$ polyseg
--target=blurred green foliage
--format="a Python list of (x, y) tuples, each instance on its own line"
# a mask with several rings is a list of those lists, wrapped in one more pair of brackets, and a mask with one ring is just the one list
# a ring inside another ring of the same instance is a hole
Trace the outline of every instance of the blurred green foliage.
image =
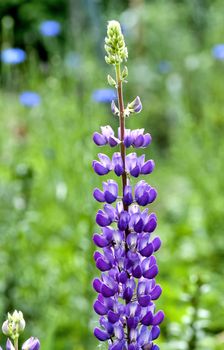
[[(1, 161), (0, 204), (0, 314), (3, 321), (7, 312), (17, 308), (23, 311), (29, 328), (27, 332), (40, 338), (43, 349), (92, 349), (98, 346), (92, 335), (92, 329), (97, 319), (92, 310), (93, 292), (91, 286), (92, 278), (97, 272), (92, 259), (93, 247), (91, 237), (96, 227), (94, 220), (96, 210), (100, 207), (92, 200), (92, 190), (102, 182), (92, 172), (91, 163), (98, 151), (91, 141), (91, 134), (102, 125), (110, 124), (115, 128), (118, 122), (110, 113), (110, 106), (93, 102), (91, 96), (95, 88), (105, 88), (108, 68), (104, 62), (103, 41), (106, 30), (106, 21), (115, 17), (122, 22), (129, 51), (129, 83), (125, 88), (125, 102), (140, 94), (143, 104), (143, 113), (126, 121), (129, 128), (143, 127), (153, 135), (153, 145), (145, 152), (156, 161), (156, 170), (147, 180), (158, 189), (159, 197), (153, 208), (160, 218), (157, 231), (164, 243), (158, 255), (160, 270), (159, 281), (164, 290), (158, 306), (163, 308), (166, 314), (160, 341), (161, 350), (222, 350), (224, 345), (224, 311), (223, 292), (224, 246), (223, 242), (224, 208), (223, 162), (224, 146), (223, 61), (217, 61), (212, 55), (212, 47), (224, 39), (223, 15), (224, 5), (222, 0), (142, 1), (119, 2), (116, 10), (113, 1), (31, 1), (6, 1), (0, 3), (2, 18), (1, 47), (17, 44), (27, 50), (28, 60), (19, 66), (6, 67), (1, 63), (0, 136)], [(47, 18), (59, 20), (63, 27), (62, 35), (52, 39), (42, 38), (38, 31), (39, 22)], [(41, 95), (42, 103), (31, 110), (20, 105), (18, 95), (21, 91), (32, 89)], [(77, 18), (76, 24), (71, 13)]]

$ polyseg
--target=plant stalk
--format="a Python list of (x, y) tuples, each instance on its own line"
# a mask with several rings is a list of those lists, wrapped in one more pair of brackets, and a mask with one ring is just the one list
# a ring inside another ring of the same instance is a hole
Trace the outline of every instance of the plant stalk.
[[(123, 163), (124, 171), (122, 175), (122, 191), (123, 197), (122, 195), (123, 206), (125, 211), (128, 211), (128, 205), (125, 204), (123, 199), (125, 186), (127, 185), (127, 174), (125, 168), (125, 166), (126, 148), (124, 144), (125, 124), (124, 106), (123, 95), (122, 82), (121, 75), (120, 64), (116, 64), (116, 72), (117, 92), (118, 99), (119, 113), (119, 117), (120, 135), (120, 139), (121, 141), (120, 146), (120, 150)], [(128, 325), (126, 325), (127, 327), (127, 341), (129, 345), (130, 343), (130, 331)], [(129, 229), (126, 229), (125, 232), (126, 237), (127, 237), (129, 233)], [(126, 253), (128, 250), (127, 243), (126, 245), (125, 243), (125, 247)]]
[[(121, 77), (120, 64), (116, 65), (116, 71), (117, 91), (119, 110), (119, 116), (120, 136), (121, 143), (120, 146), (120, 150), (124, 168), (124, 172), (122, 175), (122, 183), (123, 189), (122, 193), (124, 194), (124, 190), (126, 185), (127, 185), (127, 174), (125, 170), (125, 162), (126, 150), (123, 140), (124, 142), (125, 126), (124, 106), (123, 97), (122, 81)], [(128, 212), (128, 207), (123, 201), (124, 210)]]

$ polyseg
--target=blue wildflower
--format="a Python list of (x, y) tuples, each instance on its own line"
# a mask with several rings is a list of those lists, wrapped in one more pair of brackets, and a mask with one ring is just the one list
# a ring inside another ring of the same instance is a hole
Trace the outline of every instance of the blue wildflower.
[(162, 74), (166, 74), (166, 73), (170, 72), (170, 71), (172, 67), (171, 68), (171, 63), (168, 61), (163, 60), (162, 62), (161, 60), (157, 66), (158, 71)]
[(26, 60), (26, 55), (25, 51), (19, 48), (8, 48), (1, 51), (1, 61), (7, 64), (13, 64), (13, 65), (21, 63)]
[(218, 44), (214, 46), (212, 50), (212, 51), (214, 58), (216, 58), (218, 60), (224, 60), (224, 44)]
[(40, 105), (41, 100), (40, 96), (36, 93), (31, 91), (24, 91), (24, 92), (20, 94), (19, 99), (21, 104), (28, 107), (33, 107), (38, 105), (39, 103)]
[(56, 36), (61, 33), (61, 27), (60, 23), (54, 20), (46, 20), (41, 23), (39, 28), (42, 35), (51, 37)]
[(73, 51), (71, 51), (67, 53), (65, 57), (65, 66), (68, 68), (76, 68), (80, 67), (81, 63), (81, 56), (77, 53)]
[(92, 97), (93, 100), (100, 103), (110, 103), (113, 101), (111, 100), (117, 99), (117, 96), (115, 90), (108, 88), (106, 89), (98, 89), (93, 92)]

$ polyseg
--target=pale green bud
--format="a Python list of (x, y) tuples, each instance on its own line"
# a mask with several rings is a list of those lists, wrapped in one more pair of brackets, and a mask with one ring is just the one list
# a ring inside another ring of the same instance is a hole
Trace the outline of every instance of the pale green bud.
[(128, 52), (126, 47), (125, 44), (124, 38), (121, 30), (120, 23), (117, 21), (113, 20), (108, 22), (107, 31), (107, 36), (105, 39), (105, 49), (107, 53), (107, 55), (105, 59), (107, 64), (114, 64), (114, 65), (122, 63), (122, 62), (127, 60), (128, 56)]
[(117, 87), (116, 81), (109, 75), (107, 75), (107, 80), (109, 85), (113, 87)]
[(123, 81), (128, 75), (128, 68), (125, 66), (121, 74), (121, 77)]

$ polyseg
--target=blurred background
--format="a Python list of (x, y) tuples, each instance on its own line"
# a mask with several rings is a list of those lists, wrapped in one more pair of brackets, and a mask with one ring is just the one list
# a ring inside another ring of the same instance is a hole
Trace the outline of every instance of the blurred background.
[(0, 130), (0, 318), (4, 321), (7, 311), (22, 310), (27, 322), (24, 338), (31, 334), (40, 338), (43, 350), (78, 350), (95, 349), (98, 343), (91, 334), (97, 319), (91, 307), (94, 296), (91, 283), (97, 272), (92, 256), (94, 249), (91, 237), (97, 228), (95, 224), (95, 214), (99, 207), (92, 197), (93, 188), (99, 186), (101, 181), (92, 171), (91, 163), (99, 151), (92, 141), (92, 133), (103, 125), (111, 124), (116, 129), (118, 122), (109, 111), (114, 92), (107, 87), (106, 75), (114, 71), (104, 63), (104, 40), (107, 20), (116, 19), (121, 22), (129, 52), (129, 84), (125, 85), (124, 97), (127, 103), (139, 94), (143, 104), (143, 113), (127, 120), (128, 128), (144, 128), (153, 135), (153, 143), (145, 153), (156, 161), (156, 170), (147, 180), (158, 189), (159, 196), (152, 208), (158, 214), (159, 222), (157, 233), (162, 237), (163, 247), (157, 255), (160, 269), (158, 280), (163, 287), (163, 294), (157, 305), (165, 311), (166, 317), (159, 342), (161, 350), (223, 350), (224, 346), (224, 241), (223, 237), (224, 219), (224, 163), (222, 159), (224, 152), (224, 105), (223, 101), (224, 43), (223, 0), (122, 0), (5, 0), (0, 2), (0, 43), (1, 47)]

